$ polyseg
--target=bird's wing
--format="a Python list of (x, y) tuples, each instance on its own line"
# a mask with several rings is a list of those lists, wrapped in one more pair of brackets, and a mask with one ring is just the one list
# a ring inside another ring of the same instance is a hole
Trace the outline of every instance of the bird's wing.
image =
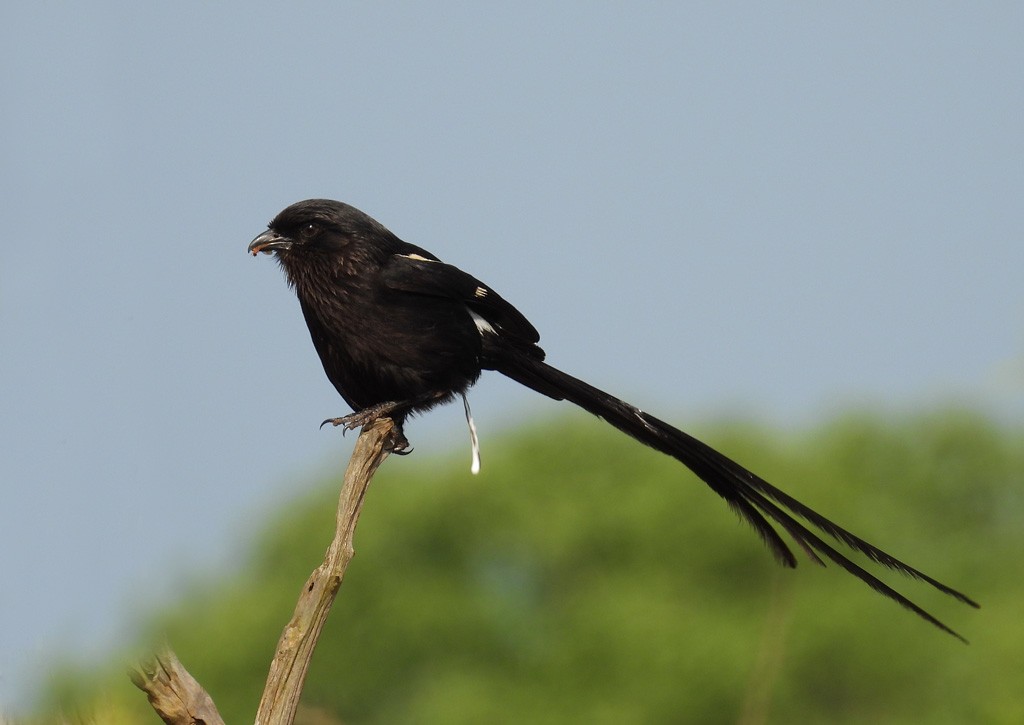
[(411, 294), (445, 298), (462, 302), (471, 312), (485, 320), (498, 334), (531, 345), (539, 341), (539, 334), (533, 326), (518, 310), (485, 284), (454, 266), (439, 261), (428, 252), (409, 245), (410, 249), (403, 253), (393, 255), (382, 271), (382, 282), (387, 288)]

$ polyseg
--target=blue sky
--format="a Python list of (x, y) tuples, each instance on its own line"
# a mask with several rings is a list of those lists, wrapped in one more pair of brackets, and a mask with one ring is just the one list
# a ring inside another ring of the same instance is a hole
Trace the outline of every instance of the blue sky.
[[(516, 304), (538, 327), (551, 362), (688, 428), (724, 414), (801, 427), (850, 406), (905, 411), (958, 401), (1013, 421), (1024, 420), (1024, 162), (1023, 9), (1015, 4), (520, 3), (499, 8), (469, 4), (153, 4), (44, 2), (5, 7), (0, 25), (0, 176), (6, 253), (0, 267), (0, 542), (4, 555), (0, 642), (0, 712), (22, 704), (57, 652), (101, 652), (127, 637), (143, 611), (171, 597), (182, 577), (234, 564), (251, 530), (301, 482), (342, 465), (351, 444), (317, 423), (347, 411), (321, 372), (296, 303), (275, 264), (245, 256), (246, 245), (285, 204), (321, 195), (354, 203), (406, 239), (475, 274)], [(472, 396), (485, 454), (493, 433), (563, 409), (491, 374)], [(419, 456), (468, 449), (460, 407), (454, 405), (408, 426)]]

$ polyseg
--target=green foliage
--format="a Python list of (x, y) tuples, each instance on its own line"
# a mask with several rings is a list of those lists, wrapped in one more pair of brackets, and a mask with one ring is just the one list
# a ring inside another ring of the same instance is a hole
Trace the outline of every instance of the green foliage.
[[(712, 492), (676, 464), (584, 418), (559, 421), (544, 428), (488, 443), (484, 471), (474, 478), (463, 464), (428, 459), (423, 453), (386, 462), (372, 485), (356, 538), (357, 551), (315, 655), (304, 696), (308, 723), (501, 723), (1023, 722), (1020, 676), (1024, 669), (1021, 576), (1024, 452), (1021, 436), (966, 413), (946, 413), (892, 423), (868, 416), (843, 418), (795, 440), (750, 427), (725, 427), (707, 440), (827, 515), (934, 576), (974, 595), (986, 607), (977, 613), (917, 583), (893, 575), (886, 579), (974, 641), (967, 648), (838, 571), (803, 563), (797, 571), (782, 570)], [(186, 593), (178, 609), (154, 620), (151, 641), (166, 637), (187, 667), (208, 688), (228, 722), (252, 721), (276, 640), (307, 574), (317, 565), (332, 534), (337, 481), (331, 481), (284, 512), (255, 549), (250, 565), (227, 581)], [(68, 673), (53, 685), (53, 701), (65, 712), (89, 712), (100, 701), (140, 722), (158, 722), (118, 665), (98, 674)]]

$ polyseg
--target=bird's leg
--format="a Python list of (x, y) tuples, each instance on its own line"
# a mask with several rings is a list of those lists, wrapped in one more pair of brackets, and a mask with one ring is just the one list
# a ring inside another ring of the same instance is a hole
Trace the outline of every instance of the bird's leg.
[(329, 423), (335, 427), (343, 426), (345, 431), (360, 428), (382, 417), (391, 417), (395, 423), (395, 444), (390, 452), (400, 455), (406, 455), (411, 452), (408, 441), (405, 437), (402, 429), (402, 425), (407, 414), (413, 409), (425, 404), (433, 404), (447, 396), (446, 392), (431, 391), (408, 400), (400, 401), (387, 401), (376, 404), (342, 417), (326, 419), (321, 424), (321, 428)]
[[(361, 428), (383, 417), (389, 417), (397, 409), (405, 405), (401, 403), (389, 401), (360, 410), (342, 417), (324, 420), (321, 424), (321, 428), (329, 423), (335, 427), (342, 426), (345, 432), (357, 428)], [(401, 420), (395, 420), (394, 441), (391, 452), (400, 455), (406, 455), (411, 452), (408, 441), (403, 432)]]
[[(385, 401), (341, 417), (326, 419), (321, 424), (321, 428), (329, 423), (334, 427), (343, 426), (345, 431), (363, 427), (382, 417), (392, 417), (395, 423), (394, 436), (394, 444), (390, 452), (399, 455), (407, 455), (412, 452), (408, 439), (404, 436), (403, 426), (404, 418), (408, 410), (425, 401), (437, 397), (436, 393), (406, 401)], [(401, 413), (397, 416), (393, 415), (396, 411)]]
[[(343, 426), (343, 432), (357, 428), (361, 428), (383, 417), (389, 417), (398, 404), (392, 403), (383, 403), (342, 417), (324, 420), (320, 428), (329, 423), (336, 427)], [(401, 420), (396, 418), (392, 436), (393, 442), (390, 452), (397, 455), (407, 455), (412, 452), (409, 442), (404, 433)]]
[(382, 417), (388, 417), (397, 409), (405, 406), (404, 402), (388, 401), (365, 408), (342, 417), (325, 419), (321, 424), (321, 428), (329, 423), (335, 427), (343, 426), (345, 431), (360, 428)]

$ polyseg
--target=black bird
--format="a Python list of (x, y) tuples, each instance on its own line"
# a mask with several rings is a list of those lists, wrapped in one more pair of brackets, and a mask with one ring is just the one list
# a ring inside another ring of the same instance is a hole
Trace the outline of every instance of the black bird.
[(355, 413), (326, 421), (352, 429), (382, 417), (392, 417), (399, 434), (395, 453), (409, 452), (401, 428), (406, 418), (463, 395), (484, 370), (494, 370), (550, 398), (572, 402), (644, 444), (676, 459), (696, 474), (754, 528), (780, 563), (795, 568), (797, 560), (771, 522), (787, 532), (813, 562), (823, 565), (828, 558), (873, 588), (941, 629), (966, 642), (959, 634), (826, 543), (798, 518), (877, 563), (923, 581), (970, 606), (978, 606), (972, 599), (901, 561), (846, 530), (690, 435), (647, 413), (545, 363), (537, 330), (520, 312), (487, 285), (423, 249), (403, 241), (371, 217), (349, 205), (337, 201), (317, 199), (298, 202), (280, 212), (247, 249), (253, 254), (274, 252), (298, 298), (314, 344), (329, 379)]

